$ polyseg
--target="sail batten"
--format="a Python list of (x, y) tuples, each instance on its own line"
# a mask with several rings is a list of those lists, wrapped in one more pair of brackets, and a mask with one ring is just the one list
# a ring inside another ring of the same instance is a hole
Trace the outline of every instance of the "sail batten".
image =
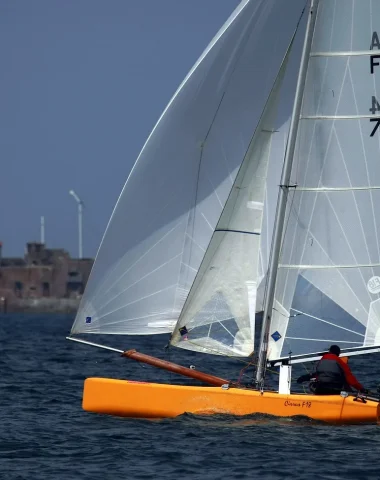
[(304, 270), (315, 269), (338, 269), (361, 268), (367, 268), (380, 267), (380, 262), (378, 263), (365, 264), (337, 265), (335, 264), (331, 265), (325, 264), (327, 265), (309, 264), (279, 264), (279, 268), (290, 269)]
[(301, 119), (308, 120), (343, 120), (362, 119), (366, 119), (370, 118), (375, 119), (380, 119), (380, 115), (379, 117), (375, 117), (372, 115), (362, 114), (364, 115), (317, 115), (301, 116)]
[[(326, 343), (326, 342), (334, 344), (335, 343), (339, 343), (342, 341), (339, 339), (331, 339), (327, 338), (327, 339), (316, 338), (298, 337), (292, 337), (290, 336), (286, 339), (293, 340), (309, 341), (314, 342), (322, 342)], [(347, 344), (356, 344), (361, 347), (362, 343), (358, 341), (351, 341), (345, 340), (344, 343)]]
[(347, 187), (301, 187), (297, 186), (297, 191), (312, 192), (330, 192), (359, 191), (364, 191), (379, 190), (380, 186), (359, 186), (353, 187), (355, 186)]
[[(269, 366), (274, 367), (282, 364), (284, 360), (288, 362), (290, 357), (291, 363), (294, 364), (312, 362), (319, 361), (325, 352), (320, 352), (313, 355), (309, 355), (295, 356), (290, 355), (270, 360)], [(341, 351), (341, 356), (349, 357), (352, 356), (380, 353), (380, 345), (377, 345), (370, 348), (366, 347), (362, 348), (353, 348), (352, 350), (343, 348)]]
[(316, 52), (312, 52), (310, 53), (310, 57), (346, 57), (367, 56), (371, 56), (376, 54), (376, 51), (372, 50), (368, 50), (358, 51), (353, 50), (351, 51), (332, 51)]

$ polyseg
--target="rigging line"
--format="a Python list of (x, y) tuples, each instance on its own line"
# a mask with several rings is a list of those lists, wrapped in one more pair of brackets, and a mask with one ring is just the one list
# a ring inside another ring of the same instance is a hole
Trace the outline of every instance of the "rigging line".
[(305, 363), (300, 364), (304, 367), (307, 372), (307, 373), (311, 373), (307, 367)]
[(254, 366), (254, 364), (251, 360), (251, 362), (249, 362), (240, 370), (237, 382), (240, 383), (241, 381), (243, 376), (245, 376), (245, 372), (249, 367), (250, 366)]
[(66, 339), (69, 340), (88, 345), (104, 349), (119, 353), (123, 353), (125, 351), (123, 350), (122, 350), (96, 343), (69, 336), (67, 336)]
[(337, 328), (339, 328), (350, 332), (360, 336), (363, 337), (365, 337), (366, 336), (362, 334), (353, 330), (338, 325), (328, 321), (312, 315), (293, 308), (291, 309), (301, 315), (304, 315), (309, 317), (320, 321), (331, 325)]
[[(266, 243), (266, 254), (265, 263), (263, 258), (262, 248), (259, 249), (261, 258), (262, 258), (262, 271), (265, 277), (267, 272), (268, 260), (270, 249), (269, 241), (270, 237), (269, 228), (269, 207), (268, 209), (269, 201), (268, 189), (266, 186), (265, 191), (265, 205), (268, 207), (265, 209), (266, 225), (266, 239), (265, 237)], [(283, 154), (282, 158), (284, 158), (286, 154)], [(261, 242), (262, 244), (262, 239)]]
[[(294, 192), (292, 196), (291, 194), (291, 199), (289, 207), (289, 211), (286, 222), (284, 232), (284, 234), (283, 239), (286, 236), (290, 222), (290, 217), (293, 210), (293, 206), (295, 198)], [(285, 303), (284, 302), (285, 294), (285, 288), (283, 294), (281, 304)], [(280, 254), (282, 258), (282, 249), (284, 245), (284, 242), (282, 242), (282, 243)], [(287, 276), (286, 281), (287, 283), (287, 280), (289, 272), (287, 272)], [(290, 192), (289, 190), (288, 198), (289, 200), (289, 196)]]

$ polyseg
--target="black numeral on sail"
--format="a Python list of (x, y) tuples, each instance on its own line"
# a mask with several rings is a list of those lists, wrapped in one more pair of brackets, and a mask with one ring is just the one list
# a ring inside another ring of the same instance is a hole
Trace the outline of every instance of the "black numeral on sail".
[(370, 135), (372, 137), (374, 136), (380, 125), (380, 118), (374, 118), (372, 119), (371, 117), (370, 122), (376, 122), (376, 123)]

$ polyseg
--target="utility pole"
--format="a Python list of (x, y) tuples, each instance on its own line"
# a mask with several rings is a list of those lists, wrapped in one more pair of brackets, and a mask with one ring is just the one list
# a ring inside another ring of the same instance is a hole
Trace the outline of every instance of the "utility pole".
[(77, 203), (78, 207), (78, 239), (79, 259), (83, 259), (83, 249), (82, 230), (82, 219), (83, 207), (83, 203), (82, 201), (74, 191), (75, 190), (71, 190), (70, 189), (69, 194), (73, 196)]
[(41, 244), (45, 244), (45, 220), (44, 216), (41, 216), (40, 223), (40, 242)]

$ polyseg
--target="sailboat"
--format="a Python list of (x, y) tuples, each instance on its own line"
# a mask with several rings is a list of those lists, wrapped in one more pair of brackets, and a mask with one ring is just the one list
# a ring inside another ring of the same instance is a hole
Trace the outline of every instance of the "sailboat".
[[(87, 378), (84, 383), (83, 408), (92, 412), (143, 418), (172, 417), (188, 412), (199, 414), (224, 413), (238, 415), (260, 413), (286, 417), (301, 415), (332, 423), (378, 422), (380, 401), (374, 397), (346, 392), (329, 397), (291, 392), (292, 364), (317, 361), (330, 344), (340, 344), (344, 357), (380, 352), (380, 216), (377, 206), (380, 200), (380, 104), (376, 93), (380, 85), (380, 40), (372, 20), (380, 17), (380, 0), (350, 0), (294, 0), (290, 3), (276, 0), (243, 0), (215, 37), (179, 87), (148, 138), (128, 178), (108, 224), (70, 334), (69, 339), (118, 352), (124, 356), (200, 380), (209, 386), (177, 385), (105, 378)], [(245, 385), (168, 362), (132, 350), (125, 351), (81, 339), (78, 334), (146, 335), (170, 333), (170, 346), (211, 355), (257, 360), (254, 382)], [(274, 391), (266, 387), (266, 370), (279, 366), (279, 384)], [(264, 312), (259, 343), (255, 345), (255, 313)]]

